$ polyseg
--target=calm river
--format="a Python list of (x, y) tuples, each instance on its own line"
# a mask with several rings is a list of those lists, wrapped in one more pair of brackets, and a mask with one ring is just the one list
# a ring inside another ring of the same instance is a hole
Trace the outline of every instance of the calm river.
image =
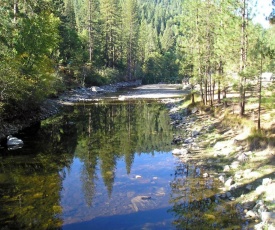
[(173, 133), (168, 112), (163, 104), (138, 101), (132, 102), (89, 104), (65, 107), (64, 112), (18, 134), (25, 144), (22, 149), (9, 151), (5, 148), (0, 149), (0, 229), (62, 229), (66, 230), (73, 229), (127, 230), (152, 229), (218, 229), (233, 220), (216, 221), (213, 214), (214, 210), (216, 188), (214, 178), (203, 178), (197, 170), (195, 163), (181, 161), (170, 152), (177, 147), (172, 145)]

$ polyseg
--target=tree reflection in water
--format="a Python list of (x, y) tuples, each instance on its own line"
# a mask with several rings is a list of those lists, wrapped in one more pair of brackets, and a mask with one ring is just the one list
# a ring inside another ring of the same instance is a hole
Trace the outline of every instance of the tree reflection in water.
[[(163, 180), (150, 181), (156, 175), (151, 175), (151, 179), (142, 178), (138, 181), (129, 176), (131, 172), (135, 156), (140, 155), (148, 155), (160, 157), (162, 153), (170, 152), (173, 133), (170, 124), (170, 120), (164, 105), (142, 102), (130, 103), (131, 102), (71, 106), (64, 109), (64, 113), (60, 115), (42, 122), (38, 130), (29, 134), (24, 134), (24, 148), (11, 152), (1, 152), (0, 159), (0, 229), (59, 229), (66, 224), (75, 223), (83, 221), (85, 215), (86, 220), (90, 220), (104, 212), (111, 216), (133, 213), (132, 209), (129, 205), (134, 197), (138, 197), (140, 192), (152, 193), (158, 198), (148, 201), (147, 213), (155, 208), (165, 210), (168, 206), (168, 196), (164, 195), (171, 188), (171, 197), (170, 202), (173, 207), (169, 210), (175, 217), (174, 226), (179, 229), (202, 229), (239, 228), (240, 224), (233, 207), (220, 200), (216, 203), (216, 190), (218, 186), (212, 177), (202, 178), (205, 168), (197, 165), (193, 162), (177, 162), (174, 176), (169, 189), (168, 181), (171, 177), (171, 169), (174, 162), (169, 162), (170, 158), (166, 157), (161, 158), (169, 163), (169, 173), (167, 178), (167, 163), (158, 161), (155, 166), (150, 162), (142, 162), (144, 169), (149, 175), (151, 170), (160, 174)], [(63, 189), (66, 178), (70, 177), (69, 181), (76, 184), (75, 180), (80, 178), (81, 185), (67, 187)], [(127, 175), (121, 175), (116, 181), (118, 170), (122, 171), (117, 164), (122, 161)], [(70, 175), (75, 160), (80, 168), (76, 177)], [(113, 190), (114, 182), (118, 182), (117, 191)], [(141, 157), (147, 161), (151, 158)], [(159, 183), (159, 188), (153, 183)], [(102, 191), (97, 191), (98, 185)], [(83, 195), (84, 201), (79, 201)], [(108, 205), (103, 206), (107, 200)], [(111, 197), (114, 192), (116, 197)], [(105, 199), (106, 193), (109, 198)], [(61, 197), (62, 193), (65, 197)]]
[(63, 210), (59, 203), (62, 186), (62, 181), (64, 177), (63, 168), (65, 167), (69, 168), (73, 158), (73, 154), (76, 146), (76, 130), (74, 126), (68, 126), (63, 116), (44, 121), (38, 129), (25, 130), (21, 135), (24, 137), (25, 143), (24, 148), (14, 151), (3, 151), (1, 155), (0, 174), (0, 229), (57, 229), (61, 227), (63, 222), (59, 215)]
[[(80, 176), (85, 203), (93, 208), (98, 178), (101, 177), (109, 196), (112, 194), (118, 160), (124, 159), (127, 174), (130, 174), (135, 155), (143, 153), (154, 154), (155, 151), (162, 152), (171, 150), (170, 142), (172, 137), (172, 133), (168, 113), (163, 105), (143, 102), (131, 103), (127, 102), (119, 104), (82, 105), (65, 107), (64, 113), (42, 122), (35, 130), (25, 131), (20, 134), (25, 143), (24, 148), (11, 152), (1, 149), (0, 162), (0, 229), (57, 229), (62, 227), (63, 221), (60, 217), (64, 211), (61, 205), (61, 196), (62, 188), (65, 178), (69, 176), (71, 165), (74, 159), (78, 158), (82, 165)], [(75, 195), (82, 192), (78, 190)]]
[(169, 117), (164, 106), (156, 103), (150, 104), (141, 102), (133, 104), (133, 102), (125, 102), (127, 103), (93, 105), (82, 107), (75, 107), (75, 113), (81, 122), (78, 122), (78, 145), (76, 149), (76, 156), (84, 163), (84, 167), (82, 171), (82, 179), (84, 192), (88, 205), (92, 205), (92, 200), (94, 196), (95, 183), (98, 177), (96, 174), (96, 168), (100, 166), (101, 175), (108, 192), (109, 196), (111, 196), (113, 185), (115, 178), (116, 164), (118, 159), (124, 158), (126, 163), (126, 169), (128, 174), (130, 174), (132, 164), (136, 153), (152, 153), (155, 151), (171, 151), (170, 143), (172, 134), (172, 130), (169, 124)]

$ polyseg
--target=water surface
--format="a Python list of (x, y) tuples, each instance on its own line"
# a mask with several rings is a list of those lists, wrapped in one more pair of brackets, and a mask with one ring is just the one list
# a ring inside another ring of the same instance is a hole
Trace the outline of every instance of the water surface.
[(11, 151), (1, 148), (1, 169), (0, 173), (1, 191), (1, 226), (8, 226), (15, 229), (47, 229), (51, 228), (76, 229), (139, 229), (147, 226), (151, 229), (158, 229), (162, 227), (166, 229), (172, 228), (171, 223), (172, 215), (168, 213), (170, 188), (168, 183), (172, 178), (175, 159), (171, 154), (172, 131), (167, 111), (163, 105), (143, 102), (132, 103), (113, 103), (70, 106), (60, 115), (42, 122), (42, 124), (16, 135), (24, 140), (25, 144), (22, 149)]
[(177, 146), (170, 145), (174, 131), (170, 124), (170, 120), (167, 110), (164, 105), (143, 101), (114, 103), (87, 104), (65, 107), (64, 112), (22, 132), (17, 136), (24, 140), (24, 148), (12, 151), (2, 147), (0, 157), (0, 229), (110, 229), (114, 230), (127, 229), (219, 229), (237, 224), (237, 219), (234, 215), (224, 218), (219, 218), (225, 209), (217, 203), (215, 196), (218, 186), (213, 177), (203, 178), (202, 173), (210, 171), (209, 167), (201, 165), (189, 160), (183, 161), (172, 155), (171, 150)]

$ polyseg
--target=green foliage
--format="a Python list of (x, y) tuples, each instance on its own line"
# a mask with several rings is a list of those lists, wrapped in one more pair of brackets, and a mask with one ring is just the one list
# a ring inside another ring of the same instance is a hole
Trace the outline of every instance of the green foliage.
[(179, 79), (178, 78), (178, 70), (179, 68), (177, 63), (176, 62), (176, 58), (173, 53), (168, 53), (168, 52), (163, 55), (160, 54), (156, 52), (151, 54), (145, 62), (143, 69), (144, 72), (143, 83), (147, 84), (152, 83), (166, 82), (171, 83), (177, 83)]
[[(28, 5), (21, 4), (17, 5), (18, 9), (18, 15), (9, 14), (5, 14), (5, 10), (11, 9), (12, 5), (6, 5), (0, 12), (2, 14), (5, 24), (3, 24), (3, 31), (11, 30), (11, 33), (6, 33), (5, 38), (1, 39), (5, 52), (1, 56), (1, 64), (0, 77), (1, 85), (0, 89), (1, 95), (1, 100), (6, 103), (5, 110), (8, 114), (10, 110), (18, 116), (22, 116), (24, 112), (38, 107), (40, 102), (47, 96), (53, 92), (53, 86), (55, 81), (53, 56), (58, 46), (59, 40), (58, 31), (59, 19), (54, 16), (49, 10), (48, 4), (43, 2), (39, 8), (34, 1)], [(33, 7), (33, 12), (27, 12), (26, 7)]]
[[(202, 101), (206, 103), (214, 98), (212, 93), (206, 88), (219, 85), (219, 92), (226, 91), (232, 80), (232, 73), (239, 73), (235, 80), (240, 88), (240, 79), (252, 79), (258, 76), (260, 72), (259, 58), (264, 58), (262, 71), (273, 71), (275, 50), (274, 36), (274, 27), (267, 30), (253, 25), (249, 17), (245, 25), (246, 34), (242, 34), (240, 25), (244, 25), (240, 15), (244, 1), (211, 0), (207, 1), (197, 0), (176, 1), (162, 0), (158, 1), (136, 0), (73, 0), (13, 1), (2, 0), (0, 8), (0, 39), (1, 49), (0, 90), (2, 103), (12, 100), (27, 105), (37, 104), (49, 94), (55, 94), (55, 90), (61, 91), (79, 85), (96, 85), (125, 80), (142, 79), (144, 83), (176, 82), (185, 77), (191, 77), (190, 82), (194, 85), (199, 84)], [(244, 64), (245, 68), (240, 69), (240, 60), (241, 40), (242, 36), (246, 38), (246, 59)]]

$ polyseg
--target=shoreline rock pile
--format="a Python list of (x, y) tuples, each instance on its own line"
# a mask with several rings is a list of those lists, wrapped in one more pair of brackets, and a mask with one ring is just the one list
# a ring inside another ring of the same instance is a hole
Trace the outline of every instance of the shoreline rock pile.
[(96, 96), (97, 97), (100, 95), (108, 93), (114, 93), (121, 89), (135, 87), (141, 85), (141, 80), (135, 80), (137, 81), (125, 82), (121, 82), (113, 84), (101, 86), (100, 87), (94, 86), (88, 88), (84, 87), (79, 87), (75, 89), (73, 89), (67, 92), (60, 96), (60, 99), (61, 103), (64, 102), (74, 103), (81, 102), (86, 102), (93, 101), (97, 100)]

